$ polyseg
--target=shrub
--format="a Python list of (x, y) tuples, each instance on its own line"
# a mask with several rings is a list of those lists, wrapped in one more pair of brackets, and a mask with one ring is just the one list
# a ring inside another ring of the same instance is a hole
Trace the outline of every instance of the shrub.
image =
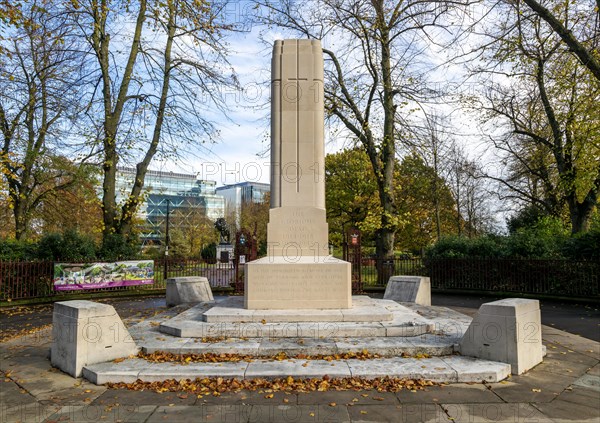
[(435, 244), (426, 249), (425, 254), (426, 258), (463, 258), (476, 257), (480, 258), (485, 257), (505, 257), (507, 254), (505, 242), (503, 237), (492, 235), (487, 235), (476, 238), (468, 238), (456, 236), (445, 237), (441, 239)]
[(27, 261), (37, 259), (37, 244), (33, 242), (29, 241), (10, 239), (0, 239), (0, 260), (6, 260)]
[(46, 260), (59, 261), (90, 261), (96, 259), (96, 247), (93, 239), (86, 235), (80, 234), (74, 230), (68, 230), (63, 233), (53, 233), (45, 235), (38, 243), (37, 254), (38, 258)]
[(104, 261), (114, 261), (132, 259), (139, 257), (140, 253), (140, 244), (138, 239), (134, 236), (130, 237), (126, 237), (120, 234), (110, 234), (105, 236), (98, 257)]
[(216, 243), (213, 242), (204, 247), (201, 252), (201, 257), (205, 260), (215, 260), (216, 258)]
[(592, 230), (588, 232), (569, 239), (563, 244), (562, 252), (564, 256), (576, 260), (600, 260), (600, 229), (596, 230)]

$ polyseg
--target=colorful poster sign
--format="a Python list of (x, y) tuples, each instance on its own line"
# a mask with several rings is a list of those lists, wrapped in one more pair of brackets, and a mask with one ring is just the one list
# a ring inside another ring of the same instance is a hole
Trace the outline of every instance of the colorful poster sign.
[(54, 268), (54, 289), (58, 291), (77, 290), (117, 287), (150, 284), (154, 283), (154, 262), (151, 260), (141, 260), (139, 261), (122, 261), (110, 263), (55, 263)]

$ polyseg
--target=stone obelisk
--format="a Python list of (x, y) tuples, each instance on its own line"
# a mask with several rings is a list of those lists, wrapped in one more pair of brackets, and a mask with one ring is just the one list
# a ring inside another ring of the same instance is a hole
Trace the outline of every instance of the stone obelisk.
[(326, 221), (324, 179), (324, 141), (323, 56), (320, 40), (277, 40), (274, 45), (272, 61), (271, 108), (271, 206), (267, 234), (268, 256), (247, 264), (245, 268), (245, 307), (252, 309), (351, 308), (351, 274), (350, 263), (328, 256), (328, 226)]

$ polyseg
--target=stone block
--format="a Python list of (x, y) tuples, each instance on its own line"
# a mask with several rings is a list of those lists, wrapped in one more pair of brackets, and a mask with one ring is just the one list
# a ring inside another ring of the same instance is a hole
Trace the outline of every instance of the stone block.
[(74, 300), (54, 303), (51, 354), (51, 364), (74, 377), (80, 377), (83, 367), (89, 364), (101, 363), (138, 353), (138, 349), (114, 308), (110, 305), (83, 300)]
[(431, 305), (431, 291), (430, 278), (428, 277), (410, 276), (391, 276), (385, 289), (384, 299), (395, 300), (393, 301), (415, 303), (420, 305), (429, 306)]
[(167, 279), (166, 288), (166, 303), (169, 307), (187, 303), (210, 303), (214, 302), (212, 291), (208, 279), (205, 277), (200, 277), (194, 276), (192, 277), (177, 277)]
[(286, 257), (270, 256), (245, 264), (245, 308), (250, 309), (347, 309), (352, 307), (351, 282), (351, 267), (350, 263), (328, 256), (298, 257), (293, 260)]
[(521, 374), (532, 368), (541, 362), (543, 357), (543, 350), (541, 338), (541, 320), (538, 300), (518, 299), (504, 299), (482, 305), (459, 343), (461, 354), (501, 362), (510, 363), (512, 374)]

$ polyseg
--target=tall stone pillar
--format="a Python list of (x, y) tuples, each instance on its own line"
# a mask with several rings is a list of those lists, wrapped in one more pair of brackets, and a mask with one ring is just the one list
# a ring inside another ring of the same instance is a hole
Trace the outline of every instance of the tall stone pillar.
[(351, 308), (351, 272), (349, 263), (328, 256), (328, 226), (326, 221), (324, 181), (324, 131), (323, 58), (320, 40), (280, 40), (275, 42), (272, 59), (271, 124), (271, 207), (267, 234), (268, 256), (247, 264), (245, 270), (245, 308), (258, 309), (341, 308)]

